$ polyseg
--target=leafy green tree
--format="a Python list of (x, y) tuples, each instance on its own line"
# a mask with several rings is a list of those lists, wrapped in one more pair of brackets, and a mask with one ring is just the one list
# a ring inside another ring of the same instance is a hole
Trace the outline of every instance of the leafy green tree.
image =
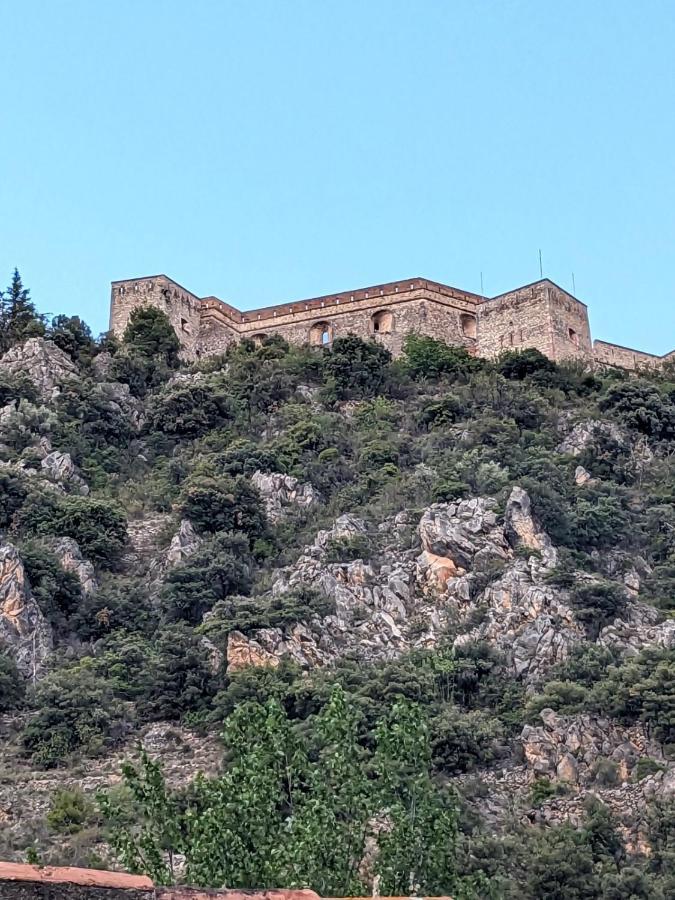
[(177, 368), (179, 362), (180, 342), (167, 316), (163, 311), (151, 306), (140, 306), (133, 310), (122, 338), (124, 344), (128, 350), (146, 359), (158, 359), (164, 361), (169, 368)]
[(199, 476), (190, 480), (185, 488), (182, 505), (183, 515), (191, 520), (200, 531), (213, 533), (221, 531), (244, 533), (252, 542), (263, 535), (266, 529), (266, 515), (258, 492), (247, 479), (240, 477), (223, 476), (216, 478)]
[(56, 556), (45, 547), (31, 541), (20, 545), (20, 553), (32, 592), (46, 618), (62, 635), (68, 632), (71, 618), (83, 598), (80, 582), (74, 573), (65, 571)]
[(624, 587), (613, 582), (598, 579), (577, 584), (570, 593), (570, 600), (577, 619), (584, 627), (590, 640), (596, 640), (602, 628), (609, 624), (623, 612), (627, 604), (627, 594)]
[[(185, 856), (188, 880), (203, 885), (258, 889), (283, 884), (291, 887), (309, 885), (324, 895), (345, 896), (362, 893), (366, 876), (378, 873), (387, 892), (409, 892), (412, 886), (428, 893), (448, 891), (459, 883), (454, 869), (457, 815), (453, 796), (434, 784), (429, 773), (430, 750), (421, 711), (399, 702), (378, 731), (378, 747), (371, 760), (372, 776), (368, 774), (368, 760), (358, 740), (358, 714), (337, 685), (317, 718), (311, 743), (294, 729), (277, 701), (240, 704), (227, 720), (224, 734), (228, 764), (219, 778), (198, 777), (183, 797), (167, 788), (160, 765), (144, 757), (140, 768), (126, 765), (123, 774), (134, 799), (135, 820), (131, 827), (123, 827), (124, 812), (108, 793), (98, 799), (110, 829), (110, 839), (120, 861), (130, 870), (148, 872), (158, 883), (174, 883), (176, 876), (174, 861), (178, 852)], [(363, 870), (364, 843), (369, 834), (378, 844), (372, 872)]]
[(163, 606), (169, 619), (173, 621), (183, 620), (193, 624), (198, 624), (206, 612), (231, 595), (246, 593), (251, 585), (252, 561), (246, 536), (242, 534), (221, 533), (197, 549), (187, 561), (171, 570), (166, 578), (163, 593)]
[(69, 355), (74, 362), (81, 366), (88, 365), (97, 351), (97, 346), (89, 327), (79, 316), (72, 316), (60, 315), (53, 318), (47, 332), (47, 337), (51, 340), (62, 350)]
[(416, 379), (435, 379), (441, 376), (459, 377), (480, 369), (485, 365), (483, 361), (470, 355), (464, 348), (450, 346), (442, 341), (425, 335), (409, 333), (404, 340), (404, 360), (407, 371)]
[(498, 372), (508, 379), (515, 380), (524, 380), (528, 376), (554, 373), (557, 368), (555, 363), (537, 349), (528, 348), (521, 351), (508, 351), (500, 356), (496, 367)]
[(14, 345), (31, 337), (42, 336), (45, 332), (44, 317), (37, 313), (34, 303), (30, 298), (30, 290), (24, 287), (19, 271), (15, 268), (9, 285), (4, 291), (0, 291), (0, 355)]
[(0, 712), (5, 713), (20, 706), (23, 700), (25, 691), (24, 683), (18, 671), (15, 663), (12, 657), (0, 645)]
[(408, 895), (421, 891), (428, 895), (445, 894), (455, 881), (455, 860), (457, 825), (457, 813), (453, 794), (435, 786), (430, 775), (431, 751), (426, 723), (419, 707), (406, 704), (399, 700), (394, 705), (388, 718), (381, 722), (377, 731), (378, 742), (374, 763), (380, 781), (381, 801), (392, 823), (381, 833), (376, 867), (381, 879), (381, 890), (388, 895)]
[(127, 541), (126, 518), (121, 507), (114, 502), (90, 497), (62, 496), (46, 491), (35, 491), (30, 494), (21, 508), (14, 516), (14, 528), (31, 535), (52, 536), (70, 536), (77, 542), (85, 557), (104, 565), (110, 565), (118, 558)]
[(51, 672), (36, 685), (30, 697), (30, 705), (36, 711), (23, 733), (24, 750), (37, 764), (49, 769), (58, 766), (73, 752), (80, 751), (88, 755), (96, 755), (123, 736), (130, 723), (130, 710), (115, 697), (110, 683), (95, 674), (92, 658), (85, 658), (74, 665)]
[(380, 392), (388, 377), (391, 354), (386, 348), (373, 340), (366, 342), (355, 335), (351, 334), (344, 337), (335, 339), (330, 349), (326, 351), (323, 363), (323, 368), (326, 375), (335, 385), (338, 399), (372, 397)]

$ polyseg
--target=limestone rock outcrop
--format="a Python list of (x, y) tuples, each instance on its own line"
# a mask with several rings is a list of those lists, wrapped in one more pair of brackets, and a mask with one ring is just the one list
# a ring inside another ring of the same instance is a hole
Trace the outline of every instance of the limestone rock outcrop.
[[(272, 592), (277, 597), (303, 585), (313, 587), (336, 603), (334, 615), (301, 622), (285, 628), (266, 628), (233, 637), (227, 654), (236, 664), (272, 665), (285, 656), (305, 667), (328, 665), (346, 654), (367, 660), (390, 659), (416, 648), (435, 647), (444, 635), (453, 633), (455, 645), (484, 640), (501, 652), (508, 672), (534, 685), (542, 680), (553, 666), (564, 661), (575, 646), (587, 638), (583, 625), (577, 621), (568, 591), (549, 579), (559, 558), (556, 549), (533, 515), (527, 492), (514, 486), (507, 502), (502, 522), (498, 519), (496, 501), (488, 497), (432, 505), (424, 511), (417, 525), (418, 540), (409, 545), (410, 521), (407, 513), (381, 523), (375, 532), (351, 513), (338, 517), (332, 528), (321, 531), (294, 564), (274, 573)], [(636, 653), (648, 646), (675, 647), (675, 622), (662, 620), (657, 611), (635, 600), (640, 580), (636, 570), (617, 568), (614, 576), (624, 582), (631, 599), (623, 615), (602, 630), (599, 643), (624, 654)], [(355, 541), (368, 548), (367, 558), (336, 561), (326, 550)]]
[(16, 548), (11, 543), (0, 544), (0, 642), (15, 661), (19, 672), (27, 678), (36, 678), (41, 674), (46, 659), (52, 647), (52, 637), (51, 630), (31, 592), (22, 561)]
[[(233, 631), (228, 635), (227, 654), (228, 671), (233, 672), (249, 666), (276, 668), (280, 664), (281, 656), (278, 645), (275, 648), (276, 652), (264, 648), (259, 640), (249, 639), (239, 631)], [(281, 632), (278, 628), (273, 630)], [(264, 631), (272, 631), (271, 628)]]
[(54, 393), (58, 393), (59, 385), (65, 380), (77, 375), (77, 367), (71, 358), (51, 341), (37, 337), (26, 340), (23, 344), (12, 347), (0, 359), (0, 370), (11, 374), (28, 376), (36, 386), (44, 399), (51, 399)]
[(648, 647), (671, 649), (675, 648), (675, 621), (671, 619), (663, 620), (658, 610), (643, 603), (633, 602), (622, 615), (621, 619), (616, 619), (609, 625), (602, 629), (598, 638), (599, 644), (626, 656), (635, 656)]
[(71, 458), (70, 454), (54, 450), (45, 456), (41, 461), (41, 468), (50, 481), (62, 487), (69, 492), (81, 495), (89, 494), (89, 488), (77, 469)]
[(574, 456), (578, 456), (586, 449), (594, 444), (598, 438), (609, 438), (621, 446), (626, 446), (628, 442), (627, 436), (619, 426), (611, 422), (589, 419), (575, 424), (567, 433), (556, 449), (557, 453), (568, 454)]
[(50, 546), (52, 550), (65, 570), (76, 575), (81, 585), (84, 594), (92, 594), (99, 588), (93, 564), (82, 555), (79, 545), (75, 540), (69, 537), (61, 537), (53, 541)]
[(257, 470), (251, 478), (252, 483), (259, 492), (263, 500), (268, 518), (273, 524), (283, 519), (288, 508), (294, 506), (301, 508), (306, 508), (320, 501), (320, 496), (311, 483), (302, 483), (295, 477), (279, 473), (267, 473)]
[(133, 428), (139, 429), (145, 421), (145, 412), (142, 402), (131, 394), (129, 385), (113, 381), (106, 381), (94, 385), (93, 392), (98, 401), (113, 412), (124, 418), (128, 419)]
[(172, 538), (168, 549), (166, 553), (164, 568), (168, 569), (180, 564), (188, 559), (202, 543), (202, 540), (195, 530), (190, 520), (184, 518), (180, 523), (178, 530)]
[(540, 715), (543, 724), (539, 726), (525, 725), (520, 736), (526, 765), (535, 775), (564, 780), (572, 784), (589, 785), (598, 780), (598, 763), (607, 761), (611, 772), (608, 780), (622, 782), (630, 778), (639, 759), (644, 756), (659, 760), (664, 759), (660, 745), (650, 742), (642, 727), (623, 728), (610, 719), (588, 715), (562, 716), (549, 709), (544, 709)]
[(505, 534), (511, 546), (515, 549), (521, 548), (540, 552), (546, 566), (553, 567), (557, 560), (557, 555), (549, 537), (538, 525), (533, 518), (530, 499), (528, 495), (522, 488), (515, 486), (512, 490), (507, 502), (504, 519), (504, 526)]

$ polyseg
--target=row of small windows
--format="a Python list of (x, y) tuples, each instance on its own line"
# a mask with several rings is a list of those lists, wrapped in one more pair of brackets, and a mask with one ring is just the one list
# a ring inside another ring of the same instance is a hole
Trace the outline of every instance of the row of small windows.
[[(380, 310), (372, 315), (370, 321), (370, 332), (374, 335), (383, 335), (395, 333), (395, 318), (391, 310)], [(309, 343), (315, 346), (328, 346), (332, 343), (334, 335), (333, 325), (327, 321), (315, 322), (310, 328), (308, 335)], [(460, 324), (463, 335), (470, 339), (475, 339), (477, 332), (476, 316), (464, 313), (460, 317)], [(269, 336), (263, 332), (252, 335), (252, 340), (258, 345)]]

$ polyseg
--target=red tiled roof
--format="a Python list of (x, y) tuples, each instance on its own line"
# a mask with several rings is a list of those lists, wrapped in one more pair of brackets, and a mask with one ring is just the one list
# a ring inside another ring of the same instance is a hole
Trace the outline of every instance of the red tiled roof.
[(0, 884), (4, 881), (11, 881), (34, 882), (52, 884), (68, 884), (97, 887), (133, 889), (138, 890), (153, 890), (154, 885), (151, 879), (146, 876), (132, 875), (125, 873), (70, 867), (54, 867), (48, 866), (40, 867), (32, 865), (7, 862), (0, 862)]
[[(3, 882), (19, 882), (36, 885), (35, 896), (36, 900), (43, 897), (43, 885), (64, 885), (69, 885), (92, 888), (92, 897), (108, 897), (108, 891), (113, 891), (116, 898), (119, 891), (129, 890), (135, 897), (140, 893), (147, 893), (149, 900), (234, 900), (323, 900), (312, 890), (251, 890), (244, 891), (224, 889), (215, 890), (185, 887), (156, 887), (149, 877), (108, 871), (69, 867), (39, 866), (0, 861), (0, 896), (3, 896), (2, 887)], [(408, 898), (380, 898), (380, 900), (408, 900)], [(432, 900), (452, 900), (449, 896)], [(354, 898), (354, 900), (367, 900), (367, 898)]]

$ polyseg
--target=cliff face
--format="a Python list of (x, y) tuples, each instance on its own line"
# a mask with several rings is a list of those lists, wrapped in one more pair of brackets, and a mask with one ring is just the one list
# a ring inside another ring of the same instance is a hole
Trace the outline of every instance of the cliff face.
[(223, 359), (189, 370), (131, 343), (85, 361), (33, 338), (0, 358), (0, 483), (2, 487), (0, 565), (0, 697), (2, 854), (19, 861), (31, 847), (50, 863), (111, 862), (108, 837), (95, 810), (94, 793), (119, 781), (122, 762), (141, 743), (163, 762), (171, 785), (186, 785), (200, 770), (215, 774), (224, 760), (218, 733), (239, 703), (279, 698), (297, 729), (308, 730), (332, 683), (340, 681), (363, 721), (364, 747), (375, 718), (399, 696), (420, 704), (427, 719), (436, 778), (459, 790), (471, 840), (509, 841), (523, 830), (584, 829), (589, 797), (599, 799), (613, 817), (625, 856), (653, 853), (652, 809), (673, 802), (674, 784), (675, 571), (675, 388), (667, 373), (636, 378), (555, 366), (539, 354), (513, 354), (491, 364), (423, 338), (394, 364), (379, 345), (349, 339), (329, 352), (269, 343), (236, 347)]

